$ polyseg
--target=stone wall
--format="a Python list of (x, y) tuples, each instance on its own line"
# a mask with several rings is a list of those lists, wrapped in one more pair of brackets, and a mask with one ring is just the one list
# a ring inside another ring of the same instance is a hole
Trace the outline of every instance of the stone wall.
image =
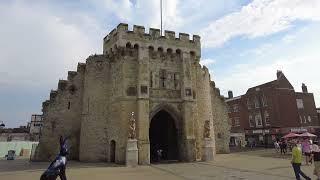
[(68, 71), (68, 80), (59, 80), (58, 86), (58, 90), (52, 90), (50, 94), (50, 100), (45, 101), (43, 104), (43, 126), (39, 145), (36, 150), (35, 156), (34, 160), (49, 160), (55, 158), (59, 151), (59, 138), (61, 135), (68, 138), (68, 143), (70, 147), (70, 159), (79, 159), (79, 140), (81, 120), (82, 104), (83, 81), (84, 77), (85, 65), (80, 63), (78, 65), (77, 71)]
[(216, 153), (228, 153), (230, 152), (229, 148), (230, 132), (230, 124), (227, 112), (227, 105), (226, 105), (224, 97), (220, 95), (220, 91), (219, 89), (215, 87), (215, 83), (211, 80), (211, 100), (212, 104), (213, 122), (214, 130), (215, 136), (214, 134), (215, 140), (215, 145)]
[(205, 152), (202, 152), (202, 148), (204, 144), (204, 127), (205, 121), (209, 121), (210, 123), (211, 129), (210, 136), (212, 139), (212, 144), (214, 144), (214, 136), (213, 119), (212, 111), (215, 107), (212, 106), (211, 101), (211, 94), (210, 81), (210, 77), (208, 69), (204, 66), (203, 68), (198, 64), (196, 73), (197, 77), (196, 86), (197, 88), (194, 95), (196, 99), (197, 103), (197, 126), (196, 124), (197, 132), (197, 152), (198, 150), (197, 157), (199, 159), (201, 159), (202, 155)]

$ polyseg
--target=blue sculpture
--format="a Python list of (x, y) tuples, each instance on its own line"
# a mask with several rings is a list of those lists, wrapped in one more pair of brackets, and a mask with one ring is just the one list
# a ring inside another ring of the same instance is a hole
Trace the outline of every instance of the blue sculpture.
[(66, 172), (66, 166), (67, 160), (66, 156), (69, 154), (67, 144), (66, 142), (67, 138), (63, 139), (62, 135), (61, 137), (60, 135), (60, 150), (59, 154), (55, 159), (49, 166), (47, 170), (41, 175), (40, 180), (56, 180), (58, 176), (59, 176), (61, 180), (67, 180), (65, 170)]

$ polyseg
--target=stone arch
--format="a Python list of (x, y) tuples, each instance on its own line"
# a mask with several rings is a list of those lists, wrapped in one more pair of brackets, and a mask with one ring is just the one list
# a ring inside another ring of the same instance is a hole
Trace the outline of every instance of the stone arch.
[(139, 44), (135, 43), (137, 44), (134, 44), (134, 49), (138, 49), (139, 48)]
[(163, 52), (163, 48), (162, 47), (158, 47), (158, 51), (161, 52)]
[(168, 48), (167, 51), (168, 54), (172, 54), (173, 50), (170, 48)]
[(126, 48), (132, 48), (132, 46), (130, 42), (127, 42), (126, 44)]
[[(168, 104), (161, 104), (156, 106), (150, 114), (149, 132), (150, 150), (150, 160), (152, 163), (157, 162), (181, 161), (182, 150), (181, 147), (182, 140), (180, 123), (180, 114), (176, 111), (174, 107)], [(159, 151), (161, 151), (160, 154), (162, 155), (158, 155)]]
[(154, 51), (154, 47), (152, 46), (150, 46), (148, 47), (149, 51)]
[(176, 49), (176, 54), (180, 55), (181, 54), (181, 50), (180, 49)]
[(153, 109), (150, 113), (149, 118), (150, 116), (149, 123), (150, 124), (153, 117), (159, 112), (163, 110), (164, 111), (165, 111), (173, 117), (176, 128), (180, 131), (181, 129), (181, 116), (179, 112), (171, 105), (166, 103), (161, 103), (163, 104), (160, 104), (153, 108)]

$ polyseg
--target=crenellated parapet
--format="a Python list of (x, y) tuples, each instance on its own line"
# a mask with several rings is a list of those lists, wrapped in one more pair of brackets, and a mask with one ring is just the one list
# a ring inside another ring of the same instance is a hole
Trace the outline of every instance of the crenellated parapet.
[(200, 57), (201, 53), (200, 36), (196, 35), (193, 35), (191, 40), (189, 34), (183, 33), (179, 33), (177, 38), (175, 32), (166, 30), (164, 32), (164, 36), (160, 36), (160, 29), (150, 28), (147, 34), (145, 30), (145, 27), (136, 25), (133, 26), (133, 30), (131, 32), (128, 28), (128, 24), (121, 23), (114, 29), (104, 38), (103, 51), (104, 54), (109, 54), (113, 52), (115, 48), (120, 47), (125, 47), (127, 43), (131, 43), (133, 45), (137, 45), (140, 47), (146, 47), (153, 46), (156, 50), (160, 47), (164, 49), (168, 49), (169, 48), (175, 51), (178, 49), (184, 52), (193, 52), (195, 56)]
[(54, 90), (51, 90), (50, 95), (50, 102), (53, 102), (57, 96), (58, 95), (58, 91)]
[(74, 79), (78, 73), (77, 71), (68, 71), (68, 78), (67, 76), (68, 81), (72, 81)]
[(68, 80), (59, 80), (58, 85), (58, 91), (62, 91), (65, 90), (68, 84)]
[(50, 104), (50, 102), (51, 101), (47, 100), (43, 102), (42, 105), (42, 111), (43, 113), (47, 112), (48, 108)]
[(77, 67), (77, 71), (78, 73), (82, 73), (82, 75), (85, 71), (86, 65), (85, 63), (78, 63)]

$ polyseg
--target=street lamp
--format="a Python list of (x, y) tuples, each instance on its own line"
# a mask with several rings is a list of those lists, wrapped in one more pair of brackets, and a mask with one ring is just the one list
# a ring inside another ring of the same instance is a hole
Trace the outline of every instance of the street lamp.
[(5, 125), (2, 120), (0, 124), (0, 129), (2, 129), (6, 126)]

